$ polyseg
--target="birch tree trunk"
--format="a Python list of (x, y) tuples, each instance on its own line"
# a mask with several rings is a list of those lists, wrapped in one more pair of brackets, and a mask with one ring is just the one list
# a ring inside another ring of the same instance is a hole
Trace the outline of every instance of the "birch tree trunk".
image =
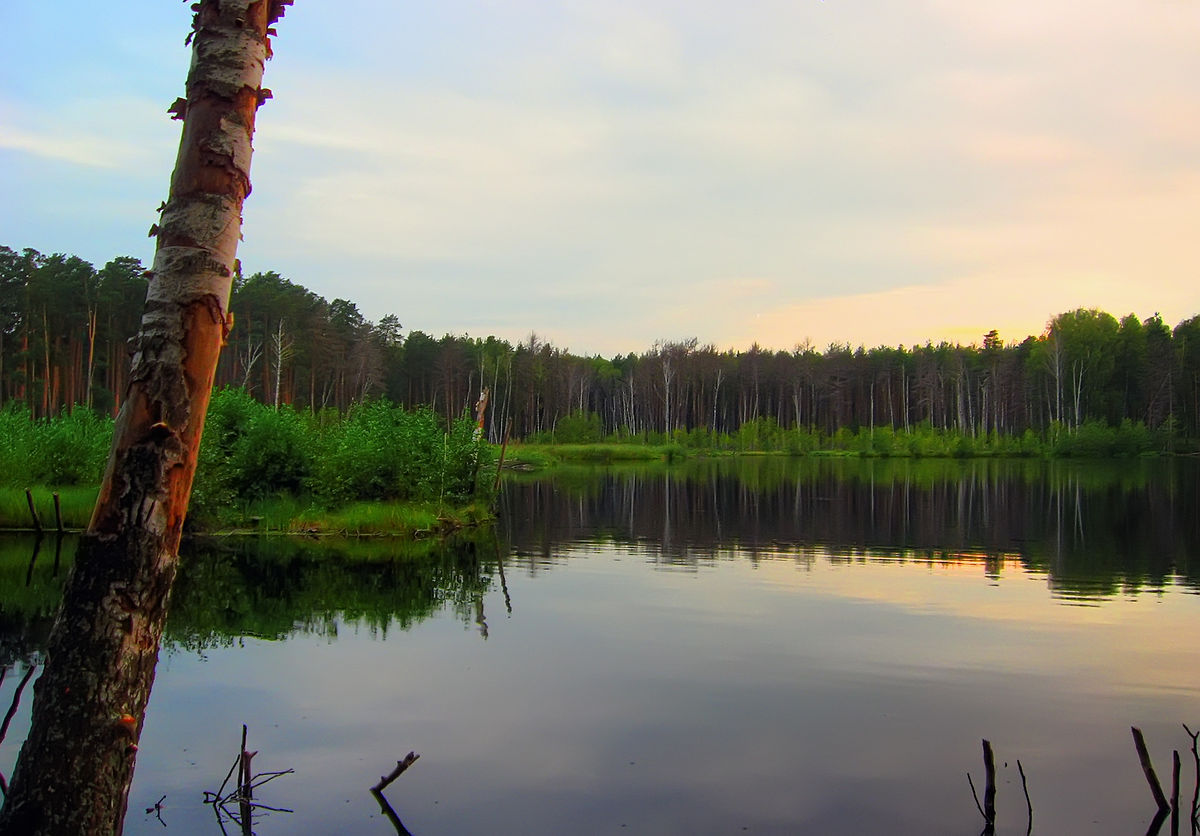
[(269, 92), (261, 88), (264, 61), (270, 56), (269, 29), (291, 0), (202, 0), (194, 6), (193, 52), (185, 99), (177, 100), (170, 111), (185, 122), (178, 156), (159, 224), (150, 231), (158, 240), (140, 332), (134, 340), (132, 365), (100, 496), (78, 553), (50, 639), (46, 669), (36, 685), (32, 721), (0, 818), (0, 832), (60, 836), (114, 834), (121, 832), (145, 708), (149, 697), (202, 430), (220, 348), (233, 320), (227, 312), (244, 197), (250, 192), (251, 141), (256, 111)]

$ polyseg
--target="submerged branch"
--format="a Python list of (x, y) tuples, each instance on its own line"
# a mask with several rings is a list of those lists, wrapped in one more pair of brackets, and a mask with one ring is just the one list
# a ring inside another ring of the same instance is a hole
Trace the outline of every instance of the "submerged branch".
[[(226, 818), (239, 826), (243, 833), (251, 833), (251, 820), (254, 813), (259, 811), (293, 813), (291, 809), (268, 805), (253, 799), (253, 790), (283, 775), (294, 774), (294, 770), (290, 769), (253, 773), (251, 769), (252, 760), (259, 752), (246, 750), (248, 730), (243, 723), (240, 750), (217, 792), (204, 791), (204, 803), (212, 805), (222, 833), (227, 833), (224, 826)], [(225, 795), (225, 789), (236, 770), (238, 774), (233, 788)]]
[(1170, 807), (1153, 767), (1150, 756), (1140, 729), (1136, 727), (1131, 727), (1136, 749), (1142, 769), (1160, 812), (1168, 812)]
[(396, 766), (387, 776), (381, 776), (380, 780), (368, 790), (379, 804), (381, 812), (393, 826), (398, 836), (411, 836), (410, 832), (406, 829), (401, 820), (384, 795), (382, 791), (408, 769), (420, 756), (410, 750), (403, 760), (397, 762)]
[(1196, 834), (1200, 829), (1200, 750), (1198, 750), (1198, 739), (1200, 739), (1200, 732), (1192, 732), (1186, 723), (1182, 725), (1191, 740), (1191, 750), (1195, 767), (1195, 782), (1191, 808), (1191, 833)]
[(421, 757), (414, 752), (410, 751), (403, 760), (397, 762), (396, 767), (387, 776), (381, 776), (380, 781), (369, 789), (374, 792), (381, 792), (393, 782), (417, 760)]
[(1018, 770), (1021, 778), (1022, 786), (1027, 806), (1027, 827), (1026, 836), (1030, 836), (1032, 832), (1032, 821), (1033, 811), (1028, 789), (1026, 777), (1020, 758), (1017, 761)]

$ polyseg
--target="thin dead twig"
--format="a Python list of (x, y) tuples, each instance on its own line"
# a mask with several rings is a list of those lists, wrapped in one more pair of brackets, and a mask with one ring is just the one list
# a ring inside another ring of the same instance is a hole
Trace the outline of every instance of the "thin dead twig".
[[(246, 750), (248, 728), (242, 725), (241, 749), (216, 792), (204, 791), (204, 803), (212, 805), (222, 833), (226, 833), (225, 820), (233, 822), (245, 833), (251, 833), (251, 820), (256, 812), (270, 812), (293, 813), (291, 809), (268, 805), (254, 799), (253, 790), (283, 775), (294, 774), (294, 769), (278, 770), (253, 774), (251, 766), (252, 760), (259, 752)], [(233, 788), (226, 795), (225, 790), (236, 769), (238, 774)]]
[(1027, 831), (1026, 836), (1032, 835), (1032, 820), (1033, 812), (1027, 784), (1026, 778), (1021, 761), (1018, 758), (1017, 762), (1018, 770), (1021, 778), (1022, 786), (1027, 806)]
[(1194, 836), (1200, 829), (1200, 751), (1198, 751), (1198, 739), (1200, 739), (1200, 731), (1193, 733), (1186, 723), (1182, 725), (1191, 740), (1191, 747), (1195, 768), (1195, 782), (1191, 808), (1191, 831)]
[(421, 757), (414, 752), (410, 751), (403, 760), (397, 762), (396, 768), (386, 776), (381, 776), (380, 781), (370, 789), (375, 792), (381, 792), (393, 782), (417, 760)]

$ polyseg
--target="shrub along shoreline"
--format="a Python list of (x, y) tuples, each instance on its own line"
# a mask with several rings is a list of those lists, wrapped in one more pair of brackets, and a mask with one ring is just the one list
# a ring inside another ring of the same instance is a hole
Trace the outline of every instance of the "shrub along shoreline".
[(1084, 422), (1077, 429), (1054, 423), (1044, 435), (1028, 430), (1018, 436), (990, 433), (966, 434), (954, 429), (933, 428), (924, 422), (903, 430), (886, 426), (853, 430), (843, 428), (832, 434), (801, 427), (783, 428), (770, 417), (744, 423), (736, 433), (721, 433), (702, 428), (664, 433), (601, 436), (598, 432), (579, 432), (579, 422), (563, 419), (554, 432), (534, 435), (528, 442), (509, 446), (505, 462), (521, 469), (535, 469), (565, 462), (602, 464), (644, 460), (673, 461), (696, 456), (775, 455), (880, 458), (1075, 458), (1098, 459), (1126, 458), (1195, 453), (1193, 442), (1175, 437), (1169, 425), (1151, 432), (1142, 422), (1125, 421), (1114, 427), (1098, 421)]
[[(475, 424), (466, 417), (447, 423), (429, 408), (407, 410), (380, 399), (357, 404), (343, 415), (331, 410), (313, 413), (262, 404), (242, 389), (226, 387), (213, 392), (189, 512), (189, 531), (418, 536), (441, 533), (489, 520), (498, 449), (475, 438)], [(801, 427), (782, 428), (770, 417), (747, 422), (734, 434), (700, 429), (601, 437), (593, 421), (560, 420), (555, 431), (507, 446), (504, 465), (515, 470), (538, 470), (562, 464), (607, 464), (644, 461), (674, 462), (697, 456), (756, 455), (940, 458), (1013, 457), (1036, 458), (1124, 458), (1193, 452), (1180, 446), (1170, 423), (1152, 432), (1143, 423), (1126, 421), (1115, 427), (1094, 421), (1075, 427), (1055, 424), (1044, 434), (968, 434), (921, 424), (898, 430), (888, 427), (841, 429), (831, 435)], [(28, 530), (32, 525), (24, 489), (31, 488), (42, 527), (56, 528), (55, 493), (59, 494), (62, 526), (81, 531), (90, 518), (111, 440), (113, 422), (81, 407), (52, 419), (32, 419), (24, 406), (11, 404), (0, 410), (0, 529)]]
[[(493, 470), (489, 445), (476, 439), (474, 423), (464, 418), (447, 423), (429, 409), (408, 411), (381, 400), (358, 404), (344, 415), (331, 412), (307, 413), (264, 405), (241, 389), (225, 388), (215, 391), (209, 409), (189, 511), (188, 530), (206, 532), (240, 530), (271, 532), (419, 535), (444, 532), (488, 520)], [(112, 422), (81, 408), (53, 419), (33, 420), (21, 406), (0, 409), (0, 527), (28, 529), (32, 525), (24, 491), (31, 487), (44, 529), (56, 526), (51, 494), (60, 494), (64, 528), (86, 527), (102, 475), (111, 440)]]

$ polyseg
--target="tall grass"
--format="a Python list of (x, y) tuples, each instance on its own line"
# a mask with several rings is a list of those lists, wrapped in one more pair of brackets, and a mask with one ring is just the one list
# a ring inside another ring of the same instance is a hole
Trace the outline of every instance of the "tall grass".
[(0, 412), (0, 486), (21, 487), (36, 484), (63, 486), (99, 483), (111, 443), (113, 421), (79, 407), (54, 418), (33, 420), (24, 405), (9, 402)]

